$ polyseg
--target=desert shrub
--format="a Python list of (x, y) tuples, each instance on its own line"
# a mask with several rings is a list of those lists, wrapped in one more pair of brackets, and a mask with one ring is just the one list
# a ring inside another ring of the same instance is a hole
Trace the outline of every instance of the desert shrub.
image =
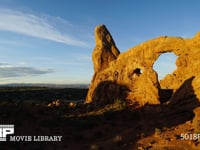
[(155, 134), (154, 132), (155, 136), (159, 136), (161, 133), (161, 129), (157, 128), (155, 128)]
[(122, 110), (126, 108), (127, 107), (126, 102), (126, 101), (119, 98), (118, 98), (114, 101), (113, 108), (113, 109), (120, 110)]
[(116, 104), (122, 104), (123, 102), (123, 100), (119, 98), (118, 98), (113, 102)]

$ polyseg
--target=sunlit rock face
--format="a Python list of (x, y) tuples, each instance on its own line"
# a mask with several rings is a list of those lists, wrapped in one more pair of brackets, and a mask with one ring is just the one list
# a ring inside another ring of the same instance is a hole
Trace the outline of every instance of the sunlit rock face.
[[(187, 97), (187, 86), (182, 86), (184, 83), (189, 84), (192, 89), (189, 95), (191, 98), (191, 94), (200, 99), (200, 80), (199, 76), (200, 68), (200, 33), (195, 36), (191, 39), (186, 39), (178, 37), (173, 37), (163, 36), (147, 41), (136, 46), (123, 53), (120, 53), (111, 35), (104, 24), (95, 28), (95, 32), (96, 46), (93, 51), (92, 57), (94, 68), (94, 73), (88, 93), (85, 102), (88, 103), (94, 102), (99, 104), (110, 103), (117, 99), (122, 99), (141, 106), (147, 104), (159, 104), (161, 100), (160, 93), (162, 89), (172, 89), (173, 91), (170, 102), (180, 100), (182, 95), (177, 93), (180, 91), (179, 87), (183, 87), (182, 92), (186, 92), (185, 95)], [(157, 73), (153, 69), (153, 65), (160, 55), (169, 52), (173, 52), (177, 57), (176, 63), (177, 69), (173, 72), (165, 77), (162, 81), (159, 82)], [(187, 81), (191, 79), (191, 82)]]

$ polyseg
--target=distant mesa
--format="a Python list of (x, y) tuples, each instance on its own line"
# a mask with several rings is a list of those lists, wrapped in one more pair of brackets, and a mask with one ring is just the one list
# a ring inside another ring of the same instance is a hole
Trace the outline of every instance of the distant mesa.
[[(95, 28), (95, 34), (96, 46), (93, 51), (92, 58), (94, 69), (94, 74), (89, 89), (85, 102), (86, 103), (95, 103), (97, 104), (110, 103), (119, 98), (127, 101), (131, 103), (136, 103), (140, 106), (147, 104), (159, 104), (165, 102), (166, 98), (171, 103), (177, 103), (183, 99), (195, 97), (200, 100), (200, 69), (199, 71), (200, 61), (199, 57), (200, 49), (200, 32), (190, 39), (186, 39), (178, 37), (173, 37), (163, 36), (147, 41), (129, 49), (128, 51), (121, 53), (116, 46), (112, 37), (105, 25), (100, 25)], [(159, 82), (157, 72), (153, 69), (153, 65), (160, 55), (168, 52), (173, 52), (177, 57), (176, 63), (177, 69), (172, 72), (173, 73), (167, 75), (164, 79)], [(162, 93), (165, 92), (169, 91), (169, 93)]]

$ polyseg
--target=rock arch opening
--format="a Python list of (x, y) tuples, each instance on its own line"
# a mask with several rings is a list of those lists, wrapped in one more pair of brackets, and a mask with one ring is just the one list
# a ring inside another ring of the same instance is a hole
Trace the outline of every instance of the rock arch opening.
[[(177, 56), (172, 52), (169, 52), (161, 54), (154, 64), (153, 67), (153, 69), (157, 72), (158, 76), (158, 79), (159, 81), (165, 78), (166, 75), (170, 74), (177, 68), (176, 63)], [(173, 93), (173, 89), (168, 89), (164, 88), (163, 90), (162, 86), (159, 92), (159, 94), (160, 102), (163, 103), (167, 102), (171, 97)]]
[(164, 53), (159, 56), (159, 57), (155, 62), (153, 66), (153, 69), (157, 72), (158, 76), (158, 80), (160, 80), (164, 79), (164, 77), (168, 74), (170, 74), (177, 68), (176, 63), (177, 56), (172, 52), (166, 52), (168, 53)]

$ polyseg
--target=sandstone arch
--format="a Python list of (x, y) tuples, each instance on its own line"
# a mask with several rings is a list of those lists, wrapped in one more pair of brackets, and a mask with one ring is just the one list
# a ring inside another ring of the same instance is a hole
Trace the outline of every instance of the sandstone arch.
[[(96, 42), (96, 46), (94, 50), (92, 55), (94, 67), (94, 75), (86, 98), (85, 102), (88, 103), (95, 101), (101, 103), (101, 101), (111, 101), (122, 94), (123, 95), (121, 98), (135, 102), (140, 103), (138, 104), (143, 105), (147, 103), (152, 104), (159, 104), (159, 92), (160, 88), (169, 88), (174, 90), (174, 93), (188, 78), (195, 77), (194, 81), (194, 88), (200, 88), (200, 86), (195, 83), (199, 80), (199, 68), (200, 62), (199, 58), (200, 46), (200, 33), (191, 39), (186, 39), (178, 37), (174, 37), (162, 36), (145, 42), (136, 46), (121, 54), (117, 48), (112, 37), (109, 32), (104, 25), (96, 26), (95, 32)], [(160, 55), (167, 52), (172, 52), (178, 56), (176, 63), (177, 69), (171, 74), (166, 76), (159, 84), (158, 79), (157, 73), (153, 69), (153, 65)], [(110, 82), (115, 84), (111, 86), (107, 85), (105, 88), (101, 88), (96, 96), (94, 92), (98, 87), (98, 85), (106, 81)], [(136, 77), (131, 76), (133, 70), (139, 68), (142, 70), (142, 74), (140, 76)], [(200, 98), (200, 92), (196, 91), (196, 95)], [(108, 86), (111, 90), (108, 90)], [(172, 97), (171, 99), (177, 99)], [(116, 76), (116, 71), (117, 73), (117, 79)], [(127, 88), (120, 88), (125, 87)]]

